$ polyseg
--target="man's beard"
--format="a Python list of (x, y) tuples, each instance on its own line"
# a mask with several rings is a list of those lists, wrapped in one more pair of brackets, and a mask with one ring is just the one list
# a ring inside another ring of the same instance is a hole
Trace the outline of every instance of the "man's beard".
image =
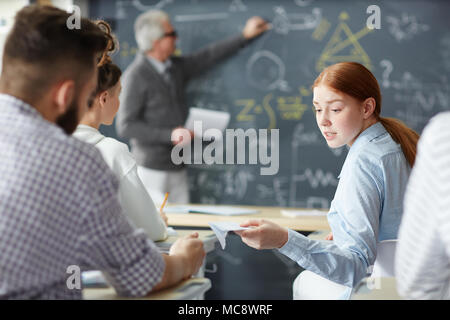
[(78, 99), (74, 99), (65, 113), (58, 117), (56, 121), (56, 124), (63, 129), (66, 133), (66, 134), (70, 135), (75, 131), (79, 121), (78, 118)]

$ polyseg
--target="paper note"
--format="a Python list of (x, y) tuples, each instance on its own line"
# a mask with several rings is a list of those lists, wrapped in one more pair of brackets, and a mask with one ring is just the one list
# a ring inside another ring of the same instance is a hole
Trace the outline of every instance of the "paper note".
[(226, 243), (225, 239), (229, 231), (246, 230), (251, 228), (245, 227), (240, 227), (238, 223), (232, 222), (209, 222), (209, 225), (216, 235), (221, 245), (222, 249), (225, 249)]
[(166, 230), (167, 230), (167, 234), (169, 237), (172, 236), (176, 236), (178, 235), (177, 231), (173, 228), (171, 227), (167, 227)]

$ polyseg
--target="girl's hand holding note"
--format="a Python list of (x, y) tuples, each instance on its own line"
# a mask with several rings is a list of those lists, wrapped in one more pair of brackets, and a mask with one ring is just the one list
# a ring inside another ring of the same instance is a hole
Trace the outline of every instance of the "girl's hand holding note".
[(250, 220), (244, 223), (240, 224), (241, 227), (254, 227), (250, 229), (242, 231), (235, 231), (235, 233), (239, 235), (244, 243), (245, 243), (249, 246), (259, 250), (262, 249), (268, 249), (281, 248), (288, 240), (288, 230), (270, 221), (262, 219), (253, 219), (255, 220)]

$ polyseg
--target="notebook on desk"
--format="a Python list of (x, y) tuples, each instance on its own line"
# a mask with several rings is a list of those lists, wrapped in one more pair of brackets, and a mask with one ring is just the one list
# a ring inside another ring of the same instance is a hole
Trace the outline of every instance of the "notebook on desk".
[(174, 206), (170, 207), (166, 207), (165, 213), (194, 213), (207, 214), (229, 216), (242, 215), (246, 215), (255, 214), (259, 212), (259, 210), (228, 206)]

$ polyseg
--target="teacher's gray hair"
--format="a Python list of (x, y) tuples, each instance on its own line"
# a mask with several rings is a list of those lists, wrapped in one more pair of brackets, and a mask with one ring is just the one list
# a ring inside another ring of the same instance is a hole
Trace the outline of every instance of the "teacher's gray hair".
[(135, 33), (135, 37), (139, 50), (143, 52), (146, 52), (152, 49), (154, 41), (160, 38), (164, 35), (164, 31), (162, 25), (163, 21), (170, 21), (168, 14), (163, 11), (159, 10), (150, 10), (146, 12), (139, 15), (135, 21), (134, 28)]

